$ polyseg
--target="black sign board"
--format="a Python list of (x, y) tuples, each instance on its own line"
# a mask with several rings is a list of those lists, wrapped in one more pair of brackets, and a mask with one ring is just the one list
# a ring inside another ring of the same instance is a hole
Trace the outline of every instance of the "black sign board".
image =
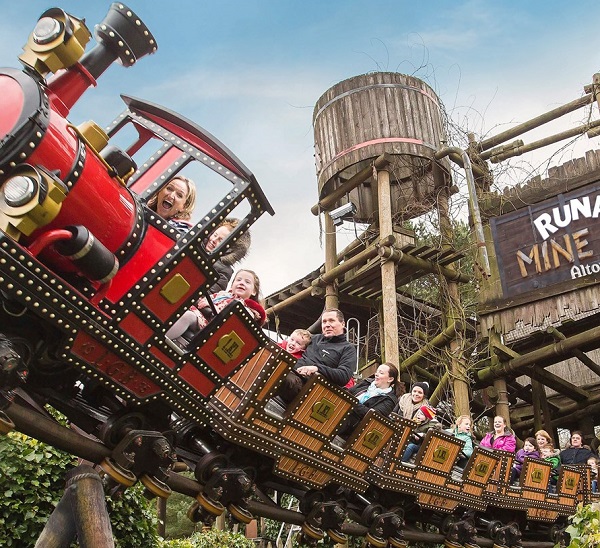
[(512, 297), (571, 280), (576, 285), (580, 285), (583, 277), (590, 283), (600, 281), (600, 180), (584, 187), (565, 194), (561, 194), (539, 203), (490, 220), (504, 297)]

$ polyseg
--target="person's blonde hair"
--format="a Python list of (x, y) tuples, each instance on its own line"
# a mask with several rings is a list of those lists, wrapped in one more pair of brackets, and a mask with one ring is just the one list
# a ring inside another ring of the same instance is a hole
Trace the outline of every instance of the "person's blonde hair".
[(458, 426), (465, 420), (469, 420), (472, 424), (472, 421), (471, 416), (467, 414), (463, 414), (463, 415), (458, 416), (455, 421), (455, 427), (458, 428)]
[(301, 338), (305, 341), (305, 347), (310, 343), (312, 336), (312, 335), (308, 330), (304, 329), (295, 329), (290, 335), (290, 337), (295, 334)]
[(542, 429), (535, 432), (534, 436), (536, 439), (539, 435), (540, 436), (544, 437), (550, 446), (554, 447), (554, 442), (552, 438), (548, 432)]
[(172, 180), (180, 180), (186, 185), (187, 191), (187, 195), (182, 210), (173, 214), (169, 219), (174, 219), (189, 220), (195, 207), (196, 195), (196, 190), (194, 182), (190, 179), (182, 175), (176, 175), (170, 179), (152, 197), (148, 200), (147, 205), (151, 210), (156, 211), (159, 192), (169, 184)]

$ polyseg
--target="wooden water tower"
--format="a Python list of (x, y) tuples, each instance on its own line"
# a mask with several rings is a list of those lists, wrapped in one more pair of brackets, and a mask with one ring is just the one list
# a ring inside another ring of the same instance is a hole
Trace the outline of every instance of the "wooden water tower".
[[(450, 183), (448, 159), (436, 160), (434, 155), (446, 142), (441, 104), (433, 90), (421, 80), (404, 74), (386, 72), (364, 74), (340, 82), (325, 92), (316, 103), (313, 114), (316, 165), (320, 202), (311, 210), (316, 214), (333, 211), (351, 201), (356, 207), (355, 220), (378, 228), (380, 240), (394, 246), (394, 226), (429, 211), (435, 206), (438, 191)], [(399, 364), (395, 263), (391, 260), (382, 260), (381, 272), (385, 359)], [(329, 272), (337, 266), (336, 232), (331, 214), (325, 214), (325, 271)], [(338, 300), (334, 283), (326, 287), (326, 307), (338, 307)]]
[[(440, 102), (433, 90), (421, 80), (404, 74), (387, 72), (363, 74), (340, 82), (325, 92), (316, 103), (313, 115), (316, 165), (320, 200), (341, 189), (346, 182), (372, 164), (382, 154), (389, 155), (391, 213), (395, 222), (413, 218), (431, 209), (435, 204), (436, 189), (448, 181), (448, 159), (436, 163), (442, 168), (440, 174), (434, 172), (434, 153), (441, 148), (446, 139)], [(345, 199), (353, 202), (357, 208), (355, 220), (368, 223), (377, 220), (378, 204), (376, 186), (370, 177), (344, 195)], [(333, 207), (343, 204), (346, 200), (339, 200)]]

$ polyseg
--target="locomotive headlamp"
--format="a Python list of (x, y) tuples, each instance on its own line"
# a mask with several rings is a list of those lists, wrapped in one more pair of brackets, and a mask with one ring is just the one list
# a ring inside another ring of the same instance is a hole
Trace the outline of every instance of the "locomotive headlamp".
[(27, 43), (23, 48), (24, 52), (19, 58), (21, 62), (43, 76), (51, 72), (55, 73), (59, 70), (67, 68), (79, 61), (83, 54), (87, 43), (92, 37), (83, 20), (78, 19), (58, 8), (51, 8), (42, 14), (30, 36)]
[(0, 190), (0, 200), (3, 199), (10, 207), (19, 207), (29, 202), (35, 195), (38, 185), (35, 179), (31, 177), (18, 175), (9, 179)]
[(33, 39), (36, 44), (47, 44), (59, 37), (62, 33), (64, 29), (64, 25), (57, 19), (50, 17), (44, 17), (40, 18), (33, 31), (32, 35)]
[(66, 198), (66, 187), (57, 177), (40, 166), (33, 167), (27, 164), (21, 164), (0, 185), (0, 228), (17, 241), (21, 234), (30, 235), (34, 230), (51, 222), (59, 213), (62, 201)]

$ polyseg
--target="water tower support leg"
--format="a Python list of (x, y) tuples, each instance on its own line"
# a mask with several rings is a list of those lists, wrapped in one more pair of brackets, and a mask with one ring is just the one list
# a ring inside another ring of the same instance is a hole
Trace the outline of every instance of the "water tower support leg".
[[(328, 212), (324, 214), (325, 235), (325, 274), (337, 266), (337, 253), (336, 228)], [(326, 287), (325, 308), (338, 308), (339, 304), (339, 301), (336, 284), (336, 280), (332, 280)]]
[[(398, 332), (395, 270), (396, 266), (393, 259), (381, 262), (382, 303), (384, 326), (384, 360), (399, 366)], [(377, 174), (379, 221), (380, 238), (384, 239), (393, 235), (390, 180), (389, 170), (379, 170)]]

